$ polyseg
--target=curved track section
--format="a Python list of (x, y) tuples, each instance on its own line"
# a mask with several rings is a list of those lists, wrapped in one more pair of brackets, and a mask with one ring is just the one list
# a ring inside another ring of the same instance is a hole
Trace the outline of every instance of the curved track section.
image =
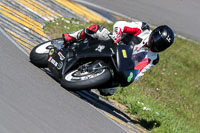
[(126, 131), (115, 124), (105, 117), (86, 102), (77, 97), (64, 89), (60, 87), (58, 83), (50, 77), (46, 75), (46, 73), (32, 65), (29, 61), (28, 57), (19, 50), (3, 33), (1, 28), (0, 33), (0, 60), (1, 64), (0, 71), (0, 82), (1, 86), (0, 93), (0, 132), (9, 133), (61, 133), (65, 132), (76, 133), (122, 133)]
[[(117, 20), (113, 14), (105, 12), (102, 16), (102, 11), (83, 7), (79, 4), (65, 0), (6, 0), (0, 0), (0, 51), (0, 60), (1, 64), (0, 73), (1, 74), (0, 81), (1, 86), (0, 93), (0, 132), (11, 133), (28, 133), (47, 133), (59, 133), (66, 132), (75, 133), (79, 132), (94, 133), (102, 132), (109, 133), (126, 132), (133, 133), (138, 132), (144, 133), (147, 131), (139, 126), (142, 123), (133, 120), (116, 108), (106, 100), (100, 97), (96, 92), (80, 91), (72, 94), (59, 86), (61, 85), (51, 78), (51, 74), (46, 70), (41, 70), (32, 65), (26, 55), (29, 55), (31, 49), (36, 45), (49, 39), (48, 38), (43, 31), (42, 28), (46, 22), (61, 17), (84, 19), (94, 19), (97, 21), (112, 21)], [(74, 7), (72, 12), (71, 7)]]

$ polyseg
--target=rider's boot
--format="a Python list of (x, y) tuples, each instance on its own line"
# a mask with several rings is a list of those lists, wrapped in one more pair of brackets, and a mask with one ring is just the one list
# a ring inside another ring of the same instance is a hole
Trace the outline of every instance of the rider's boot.
[(101, 40), (107, 40), (109, 39), (108, 34), (110, 34), (110, 32), (105, 28), (103, 27), (105, 26), (101, 26), (94, 24), (90, 26), (89, 27), (75, 32), (69, 33), (65, 33), (63, 34), (63, 38), (65, 42), (72, 42), (78, 40), (84, 39), (87, 38), (91, 38)]
[(112, 96), (115, 92), (117, 89), (115, 86), (114, 88), (110, 88), (102, 89), (98, 89), (101, 95), (106, 96)]

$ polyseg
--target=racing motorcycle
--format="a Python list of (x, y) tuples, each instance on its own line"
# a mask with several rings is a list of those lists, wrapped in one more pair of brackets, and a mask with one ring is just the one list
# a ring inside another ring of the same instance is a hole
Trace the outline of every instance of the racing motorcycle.
[(121, 86), (123, 87), (128, 86), (132, 82), (134, 75), (134, 68), (135, 64), (132, 57), (133, 51), (133, 45), (114, 45), (112, 40), (104, 41), (91, 41), (87, 39), (63, 45), (65, 44), (64, 40), (60, 38), (54, 39), (40, 44), (33, 48), (30, 54), (30, 61), (36, 66), (40, 68), (49, 68), (50, 71), (63, 87), (67, 89), (72, 91), (88, 89), (99, 89), (115, 87)]

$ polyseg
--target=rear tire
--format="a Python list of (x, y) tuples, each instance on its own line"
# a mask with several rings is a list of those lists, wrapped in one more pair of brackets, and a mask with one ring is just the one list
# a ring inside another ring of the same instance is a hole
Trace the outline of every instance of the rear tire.
[(46, 48), (51, 45), (52, 45), (51, 42), (52, 41), (49, 41), (42, 43), (33, 48), (30, 54), (30, 59), (31, 63), (35, 64), (34, 65), (38, 67), (43, 68), (47, 67), (49, 55), (49, 49)]
[(111, 75), (110, 71), (106, 68), (102, 68), (102, 69), (97, 70), (91, 73), (87, 72), (83, 73), (77, 69), (73, 70), (66, 74), (64, 76), (61, 80), (61, 85), (68, 90), (74, 91), (81, 90), (91, 89), (95, 88), (99, 86), (101, 86), (106, 83), (111, 79)]

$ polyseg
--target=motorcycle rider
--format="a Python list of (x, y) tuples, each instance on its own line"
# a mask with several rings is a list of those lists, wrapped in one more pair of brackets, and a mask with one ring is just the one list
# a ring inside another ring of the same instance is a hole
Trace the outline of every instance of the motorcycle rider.
[[(103, 26), (98, 25), (94, 24), (84, 29), (71, 33), (64, 33), (63, 35), (64, 41), (69, 42), (76, 40), (90, 38), (100, 40), (107, 40), (111, 38), (112, 38), (113, 42), (113, 43), (117, 45), (122, 43), (128, 45), (132, 45), (134, 46), (133, 50), (135, 54), (134, 53), (133, 58), (138, 61), (135, 67), (134, 68), (136, 71), (133, 76), (132, 81), (136, 81), (141, 77), (143, 76), (145, 72), (151, 68), (159, 62), (159, 57), (158, 52), (164, 51), (166, 49), (173, 44), (174, 40), (174, 33), (172, 29), (166, 25), (159, 26), (152, 31), (151, 31), (149, 26), (147, 23), (143, 22), (133, 22), (121, 21), (117, 21), (113, 26), (113, 32), (110, 32)], [(108, 96), (113, 95), (116, 90), (116, 88), (108, 88), (106, 89), (99, 89), (101, 95)], [(142, 53), (143, 55), (141, 59), (141, 57)], [(140, 57), (140, 59), (136, 58)]]

